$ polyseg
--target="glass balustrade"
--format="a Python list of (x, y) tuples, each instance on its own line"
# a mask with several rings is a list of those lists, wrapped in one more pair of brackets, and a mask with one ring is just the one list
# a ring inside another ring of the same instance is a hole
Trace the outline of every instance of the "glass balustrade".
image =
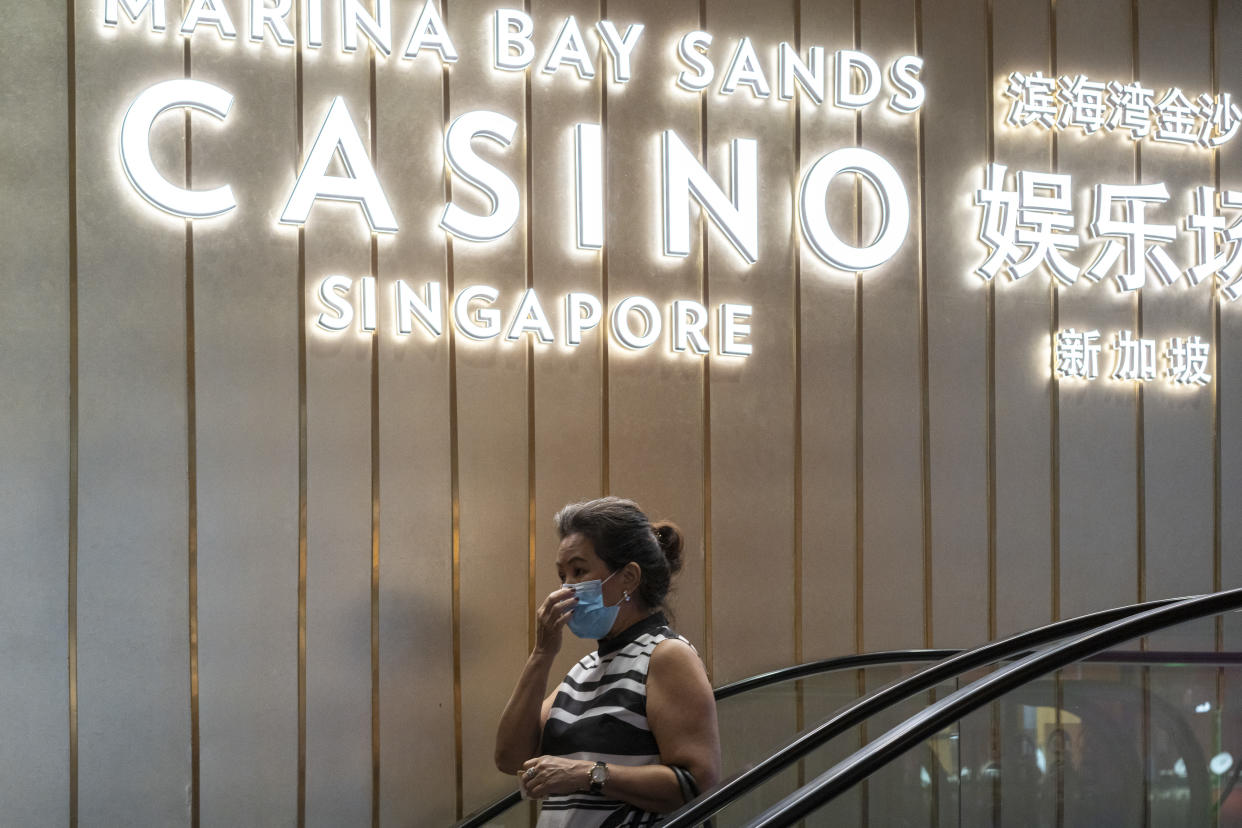
[[(1178, 626), (1129, 645), (1133, 650), (1113, 650), (1026, 683), (955, 722), (802, 820), (806, 826), (1022, 826), (1026, 828), (1178, 828), (1242, 826), (1242, 652), (1221, 649), (1214, 618)], [(745, 825), (791, 790), (788, 784), (762, 788), (758, 800), (739, 799), (716, 816), (717, 826)], [(843, 758), (838, 744), (804, 759), (802, 777), (808, 782)], [(873, 720), (860, 741), (877, 736), (884, 723)], [(988, 670), (955, 681), (962, 687)], [(1187, 649), (1153, 649), (1170, 643)]]

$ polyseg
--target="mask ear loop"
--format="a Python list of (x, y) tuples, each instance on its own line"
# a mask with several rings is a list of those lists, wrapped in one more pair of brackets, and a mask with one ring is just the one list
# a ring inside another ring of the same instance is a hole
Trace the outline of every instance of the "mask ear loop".
[[(571, 584), (562, 582), (562, 589), (567, 588), (576, 591), (585, 584), (592, 583), (592, 581), (585, 582), (575, 583)], [(611, 573), (599, 582), (601, 587), (620, 570), (618, 570)]]
[[(627, 603), (631, 602), (631, 597), (628, 590), (623, 590), (623, 599), (618, 604), (623, 602)], [(622, 570), (618, 569), (609, 574), (609, 575), (600, 582), (601, 587), (612, 577)], [(613, 607), (618, 605), (614, 604)]]
[[(628, 590), (623, 590), (623, 599), (612, 605), (603, 605), (606, 607), (614, 607), (624, 602), (628, 603), (631, 599)], [(602, 586), (612, 577), (623, 570), (619, 569), (612, 572), (600, 582), (601, 590), (601, 599), (602, 597)]]
[[(630, 594), (628, 590), (623, 590), (623, 602), (627, 603), (631, 602), (631, 598)], [(620, 571), (622, 570), (618, 570), (609, 575), (610, 577)]]

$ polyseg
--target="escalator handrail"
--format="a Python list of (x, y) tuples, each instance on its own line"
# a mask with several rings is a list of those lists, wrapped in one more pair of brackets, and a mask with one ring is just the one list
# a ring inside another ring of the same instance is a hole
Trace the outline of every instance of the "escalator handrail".
[(1083, 660), (1096, 653), (1121, 643), (1196, 619), (1242, 608), (1242, 588), (1165, 602), (1162, 606), (1113, 621), (1015, 661), (935, 702), (875, 739), (767, 810), (751, 823), (752, 828), (770, 828), (788, 825), (798, 821), (947, 726), (1004, 694), (1039, 677)]
[(488, 805), (468, 815), (454, 825), (454, 828), (478, 828), (509, 809), (517, 805), (521, 800), (520, 792), (516, 790), (497, 799)]
[(1050, 624), (1020, 633), (959, 653), (861, 698), (842, 708), (816, 726), (799, 734), (760, 762), (724, 781), (668, 816), (662, 824), (665, 828), (685, 828), (702, 823), (733, 801), (829, 741), (889, 707), (973, 669), (1014, 658), (1025, 656), (1034, 648), (1179, 601), (1171, 598), (1103, 610)]
[[(806, 662), (755, 675), (717, 687), (714, 692), (717, 701), (787, 681), (806, 678), (827, 673), (881, 666), (889, 666), (925, 661), (937, 661), (963, 653), (958, 649), (914, 649), (881, 651), (843, 656)], [(1088, 660), (1113, 662), (1204, 663), (1218, 664), (1223, 658), (1229, 663), (1242, 662), (1242, 653), (1138, 651), (1134, 652), (1098, 653)], [(453, 828), (478, 828), (520, 802), (520, 795), (515, 790), (468, 815)], [(1030, 654), (1025, 649), (1009, 657), (1014, 658)]]
[[(869, 667), (899, 665), (914, 662), (937, 661), (961, 652), (955, 649), (915, 649), (883, 651), (861, 654), (854, 654), (802, 663), (759, 674), (720, 686), (713, 691), (717, 702), (751, 690), (758, 689), (783, 682), (825, 673), (861, 669)], [(478, 828), (521, 801), (520, 792), (514, 791), (462, 818), (453, 828)]]
[(716, 700), (720, 701), (745, 692), (778, 683), (817, 675), (822, 673), (923, 661), (938, 661), (959, 654), (961, 649), (915, 649), (911, 650), (893, 650), (849, 655), (801, 663), (742, 679), (720, 686), (714, 690)]

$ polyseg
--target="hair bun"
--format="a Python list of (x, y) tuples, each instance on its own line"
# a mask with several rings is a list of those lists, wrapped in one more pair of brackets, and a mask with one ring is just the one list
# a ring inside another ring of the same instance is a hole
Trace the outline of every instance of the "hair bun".
[(668, 562), (670, 573), (676, 573), (681, 570), (683, 561), (683, 539), (680, 531), (675, 524), (667, 521), (661, 521), (651, 525), (656, 538)]

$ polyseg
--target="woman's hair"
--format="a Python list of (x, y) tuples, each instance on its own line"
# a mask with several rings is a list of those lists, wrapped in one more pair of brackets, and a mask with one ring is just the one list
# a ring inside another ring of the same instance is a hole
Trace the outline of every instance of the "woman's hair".
[(653, 524), (634, 501), (612, 496), (565, 505), (554, 517), (560, 539), (579, 533), (590, 540), (595, 552), (611, 571), (617, 571), (633, 560), (640, 566), (642, 575), (638, 593), (644, 604), (652, 608), (661, 607), (669, 591), (672, 576), (682, 568), (682, 535), (674, 524), (664, 521)]

